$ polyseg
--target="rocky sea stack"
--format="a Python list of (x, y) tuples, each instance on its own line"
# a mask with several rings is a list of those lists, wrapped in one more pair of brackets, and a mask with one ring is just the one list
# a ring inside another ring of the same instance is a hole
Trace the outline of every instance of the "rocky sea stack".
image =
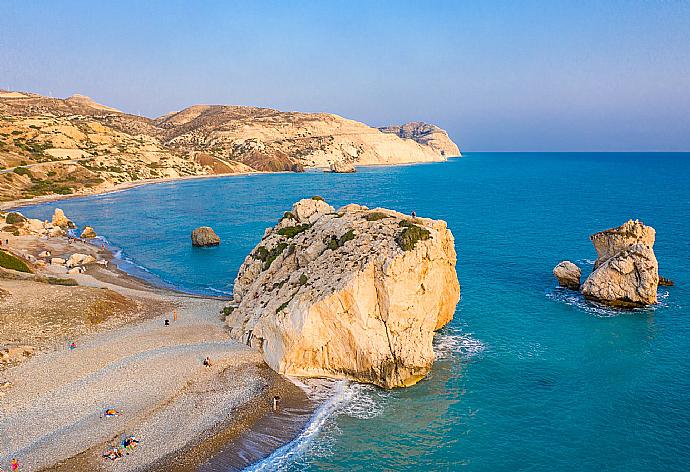
[(580, 287), (580, 283), (581, 269), (573, 263), (569, 261), (561, 261), (553, 270), (553, 274), (558, 280), (560, 286), (574, 290), (578, 290)]
[(233, 337), (260, 350), (269, 366), (281, 374), (318, 377), (347, 378), (388, 388), (413, 385), (428, 373), (435, 358), (432, 347), (433, 333), (451, 320), (459, 297), (460, 289), (455, 267), (456, 257), (453, 238), (444, 221), (410, 217), (394, 211), (351, 204), (336, 210), (320, 198), (302, 200), (294, 204), (275, 227), (267, 229), (262, 240), (246, 258), (234, 283), (234, 304), (226, 309), (227, 322)]
[[(619, 227), (606, 230), (590, 236), (598, 255), (593, 271), (581, 287), (581, 292), (587, 299), (611, 306), (625, 308), (631, 308), (650, 305), (657, 302), (657, 288), (659, 284), (658, 263), (653, 250), (655, 239), (655, 229), (645, 225), (638, 220), (630, 220)], [(569, 266), (574, 264), (564, 261), (554, 268), (554, 274), (562, 286), (575, 289), (575, 270)], [(579, 282), (579, 268), (576, 269)]]
[(220, 239), (211, 227), (205, 226), (194, 229), (191, 234), (192, 245), (198, 247), (216, 246), (220, 244)]

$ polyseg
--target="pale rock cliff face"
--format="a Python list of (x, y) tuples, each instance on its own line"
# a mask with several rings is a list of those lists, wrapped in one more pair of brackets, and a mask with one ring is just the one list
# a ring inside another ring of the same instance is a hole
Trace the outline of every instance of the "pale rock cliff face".
[(404, 139), (411, 139), (419, 143), (430, 147), (438, 151), (442, 156), (449, 157), (460, 157), (461, 155), (459, 148), (449, 137), (446, 131), (435, 125), (419, 122), (411, 122), (398, 126), (391, 126), (379, 128), (382, 132), (394, 134)]
[(595, 269), (582, 286), (582, 293), (586, 298), (613, 306), (622, 307), (633, 307), (649, 305), (657, 302), (658, 272), (658, 263), (653, 250), (655, 230), (639, 221), (630, 220), (618, 228), (614, 228), (592, 235), (591, 239), (599, 256), (595, 265)]
[(619, 227), (610, 229), (590, 235), (590, 238), (599, 256), (595, 262), (595, 269), (611, 257), (628, 248), (635, 244), (639, 243), (649, 247), (653, 247), (655, 240), (655, 229), (645, 225), (638, 220), (630, 220)]
[(553, 270), (553, 274), (557, 279), (560, 286), (576, 290), (580, 289), (580, 283), (581, 269), (573, 263), (569, 261), (561, 261)]
[[(277, 226), (267, 229), (262, 240), (242, 264), (234, 285), (235, 308), (226, 318), (232, 337), (261, 350), (268, 365), (281, 374), (354, 379), (388, 388), (413, 385), (427, 374), (434, 360), (432, 341), (435, 332), (451, 320), (459, 297), (459, 284), (455, 268), (456, 256), (453, 237), (445, 222), (422, 218), (412, 219), (395, 211), (380, 209), (371, 210), (359, 205), (348, 205), (335, 212), (331, 206), (319, 199), (306, 199), (296, 203)], [(405, 241), (408, 250), (403, 250), (399, 241)]]

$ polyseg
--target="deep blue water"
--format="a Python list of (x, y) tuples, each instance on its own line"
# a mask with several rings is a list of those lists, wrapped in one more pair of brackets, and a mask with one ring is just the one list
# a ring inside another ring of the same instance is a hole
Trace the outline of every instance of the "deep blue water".
[[(475, 153), (445, 163), (399, 167), (368, 168), (351, 175), (314, 173), (247, 176), (168, 183), (23, 209), (27, 215), (45, 217), (58, 205), (79, 224), (91, 224), (129, 259), (166, 282), (190, 291), (206, 293), (230, 292), (235, 272), (250, 249), (259, 241), (266, 226), (272, 225), (297, 199), (319, 194), (336, 207), (351, 202), (394, 209), (447, 220), (456, 240), (462, 297), (453, 322), (436, 337), (441, 356), (428, 379), (409, 389), (387, 392), (363, 386), (346, 386), (338, 399), (318, 419), (319, 429), (283, 455), (279, 454), (264, 465), (266, 469), (319, 470), (618, 470), (623, 471), (690, 470), (690, 154), (600, 153)], [(596, 254), (588, 238), (591, 233), (621, 224), (629, 218), (638, 218), (657, 229), (656, 251), (661, 274), (676, 281), (676, 287), (660, 287), (660, 305), (627, 313), (595, 308), (573, 293), (557, 288), (550, 271), (559, 260), (569, 259), (579, 264), (587, 275)], [(217, 248), (193, 249), (188, 238), (192, 228), (201, 225), (212, 225), (224, 242)]]

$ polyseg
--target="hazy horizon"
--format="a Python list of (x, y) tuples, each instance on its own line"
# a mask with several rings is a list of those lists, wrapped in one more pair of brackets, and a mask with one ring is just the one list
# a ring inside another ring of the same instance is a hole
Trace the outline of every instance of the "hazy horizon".
[(690, 2), (533, 2), (482, 2), (471, 6), (449, 2), (397, 2), (395, 6), (357, 2), (272, 2), (206, 3), (160, 2), (104, 4), (29, 1), (5, 3), (0, 23), (0, 88), (33, 92), (63, 98), (78, 93), (125, 112), (155, 117), (196, 104), (249, 105), (296, 111), (333, 113), (375, 126), (423, 120), (443, 127), (463, 151), (690, 151)]

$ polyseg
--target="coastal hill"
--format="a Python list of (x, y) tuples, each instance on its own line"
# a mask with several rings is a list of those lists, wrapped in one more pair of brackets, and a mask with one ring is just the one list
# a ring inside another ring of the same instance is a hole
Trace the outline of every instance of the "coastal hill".
[(291, 112), (245, 106), (197, 105), (153, 119), (125, 113), (97, 103), (88, 97), (77, 95), (62, 100), (31, 93), (0, 91), (0, 202), (43, 195), (103, 192), (117, 185), (149, 179), (173, 179), (188, 176), (276, 171), (300, 171), (311, 167), (328, 168), (333, 162), (356, 165), (399, 164), (440, 161), (461, 153), (445, 131), (433, 125), (416, 123), (379, 129), (332, 114)]

